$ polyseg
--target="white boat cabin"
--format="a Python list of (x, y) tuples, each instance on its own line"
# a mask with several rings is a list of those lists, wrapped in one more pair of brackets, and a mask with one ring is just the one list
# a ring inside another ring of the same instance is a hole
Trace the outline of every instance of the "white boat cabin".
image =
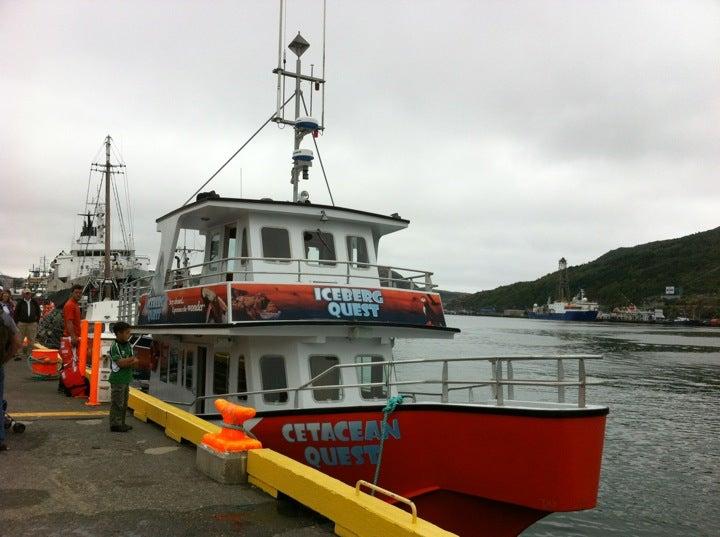
[[(371, 363), (392, 361), (393, 337), (452, 337), (457, 330), (446, 327), (439, 295), (433, 292), (431, 272), (381, 266), (376, 263), (381, 236), (406, 228), (409, 222), (402, 218), (316, 204), (206, 197), (157, 219), (161, 242), (156, 272), (147, 288), (137, 281), (123, 289), (119, 316), (135, 325), (137, 332), (153, 335), (150, 391), (161, 399), (188, 404), (196, 413), (215, 413), (211, 394), (228, 394), (259, 411), (346, 405), (377, 404), (391, 395), (385, 366)], [(205, 239), (203, 262), (190, 267), (180, 262), (178, 241), (185, 229), (199, 232)]]

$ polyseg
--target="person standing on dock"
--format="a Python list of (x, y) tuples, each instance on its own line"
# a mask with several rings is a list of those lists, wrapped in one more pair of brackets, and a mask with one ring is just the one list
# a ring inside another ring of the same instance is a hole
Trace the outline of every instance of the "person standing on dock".
[(0, 292), (0, 306), (4, 312), (14, 318), (14, 314), (15, 304), (12, 298), (12, 296), (9, 290), (2, 289)]
[[(33, 298), (31, 289), (25, 288), (22, 292), (22, 298), (17, 301), (15, 308), (15, 321), (20, 334), (21, 346), (20, 353), (24, 358), (28, 358), (32, 352), (37, 334), (38, 324), (41, 314), (40, 304)], [(18, 355), (14, 360), (20, 360), (22, 356)]]
[(112, 343), (109, 353), (111, 361), (111, 373), (109, 377), (111, 387), (110, 428), (111, 432), (128, 432), (133, 427), (125, 424), (129, 392), (129, 386), (133, 378), (132, 369), (138, 366), (139, 360), (135, 357), (133, 348), (129, 341), (131, 334), (130, 325), (122, 321), (114, 324), (112, 329), (116, 336), (116, 341)]
[(11, 316), (3, 310), (5, 309), (0, 307), (0, 414), (3, 422), (0, 426), (0, 452), (8, 450), (5, 441), (5, 429), (4, 425), (5, 419), (5, 411), (6, 403), (4, 399), (4, 364), (12, 358), (17, 353), (19, 346), (19, 341), (18, 330)]
[(72, 287), (70, 298), (66, 302), (63, 308), (64, 332), (64, 337), (70, 337), (73, 348), (77, 346), (80, 330), (81, 312), (79, 302), (82, 296), (83, 287), (77, 284)]

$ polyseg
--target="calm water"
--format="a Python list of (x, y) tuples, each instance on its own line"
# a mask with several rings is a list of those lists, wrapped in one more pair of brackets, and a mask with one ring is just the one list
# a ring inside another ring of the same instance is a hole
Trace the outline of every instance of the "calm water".
[(588, 375), (604, 381), (604, 385), (589, 387), (588, 402), (610, 406), (608, 419), (598, 507), (592, 511), (551, 515), (524, 533), (523, 537), (558, 536), (720, 536), (720, 329), (684, 328), (596, 323), (568, 323), (536, 320), (449, 316), (448, 324), (463, 330), (453, 341), (398, 341), (395, 350), (398, 358), (527, 354), (584, 353), (603, 354), (603, 361), (588, 361)]

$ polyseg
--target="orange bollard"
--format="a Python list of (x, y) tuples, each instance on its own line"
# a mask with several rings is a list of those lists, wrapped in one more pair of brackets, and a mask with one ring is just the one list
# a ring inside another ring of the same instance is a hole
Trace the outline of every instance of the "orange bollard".
[(96, 321), (94, 324), (92, 352), (92, 364), (90, 384), (90, 391), (88, 400), (85, 404), (89, 406), (98, 406), (98, 393), (99, 373), (100, 361), (101, 345), (102, 323)]
[(202, 443), (216, 451), (225, 453), (245, 451), (252, 449), (262, 448), (261, 444), (258, 440), (248, 437), (242, 429), (242, 424), (248, 419), (254, 417), (256, 413), (255, 409), (231, 403), (223, 399), (219, 399), (215, 401), (215, 406), (222, 415), (224, 425), (220, 433), (208, 433), (203, 436)]
[(83, 376), (86, 374), (87, 360), (88, 336), (88, 328), (89, 322), (86, 320), (81, 320), (80, 327), (80, 335), (78, 351), (79, 367), (80, 372)]

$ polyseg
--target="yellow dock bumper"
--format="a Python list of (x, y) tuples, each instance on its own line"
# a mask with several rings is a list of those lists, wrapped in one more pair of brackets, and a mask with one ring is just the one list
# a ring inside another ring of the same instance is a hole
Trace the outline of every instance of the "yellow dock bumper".
[(275, 497), (281, 492), (335, 522), (335, 533), (342, 537), (402, 537), (407, 536), (450, 537), (456, 535), (419, 518), (414, 520), (411, 514), (380, 499), (361, 492), (313, 468), (268, 449), (258, 449), (248, 451), (247, 467), (249, 482), (257, 486)]

